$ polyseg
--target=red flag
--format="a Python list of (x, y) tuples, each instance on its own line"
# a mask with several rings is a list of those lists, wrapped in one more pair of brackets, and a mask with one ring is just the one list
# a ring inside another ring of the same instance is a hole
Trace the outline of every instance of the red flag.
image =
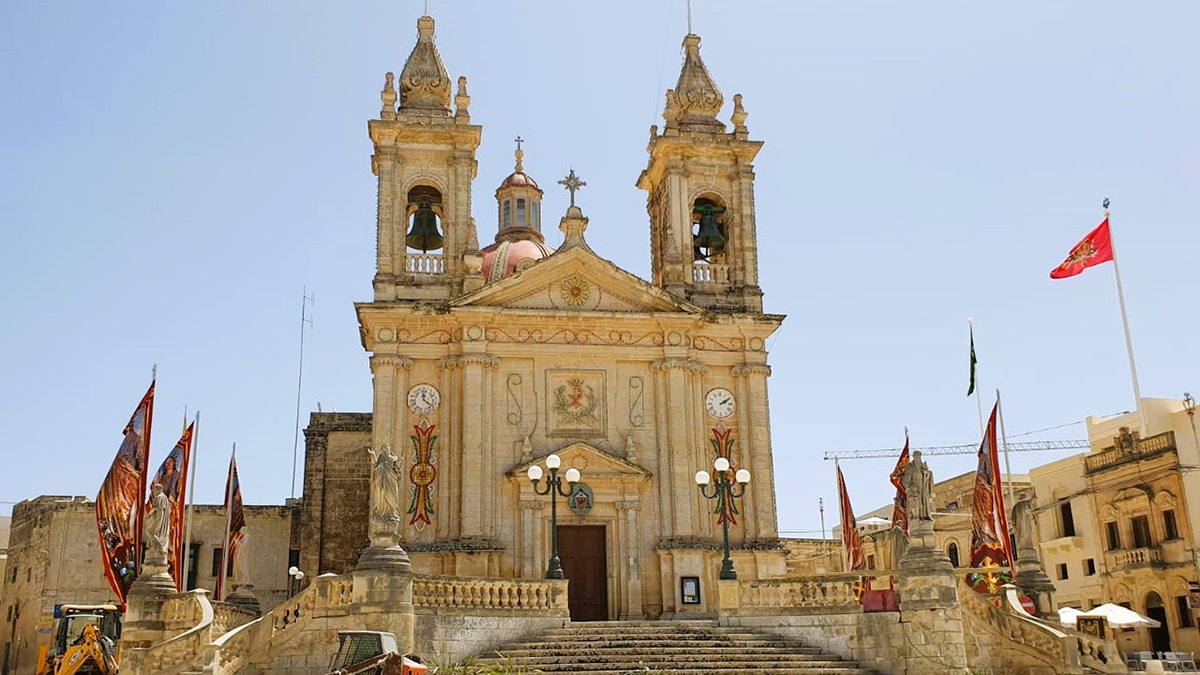
[(146, 491), (146, 478), (155, 385), (154, 380), (139, 403), (124, 430), (124, 439), (97, 495), (95, 505), (100, 546), (104, 554), (104, 567), (106, 578), (122, 607), (130, 587), (140, 571), (144, 495)]
[(1096, 228), (1077, 243), (1072, 249), (1062, 264), (1050, 272), (1050, 278), (1055, 279), (1065, 278), (1076, 275), (1089, 267), (1113, 260), (1113, 251), (1111, 241), (1108, 218), (1105, 218)]
[[(971, 567), (984, 567), (1007, 566), (1014, 569), (1008, 525), (1006, 519), (1001, 476), (999, 469), (996, 435), (998, 402), (993, 408), (978, 455), (977, 471), (973, 494), (972, 520)], [(969, 580), (979, 591), (996, 592), (997, 585), (1006, 581), (1002, 576), (992, 572), (969, 576)], [(978, 581), (987, 581), (983, 585)]]
[(187, 478), (189, 473), (192, 440), (194, 425), (188, 425), (180, 439), (166, 458), (150, 482), (151, 486), (158, 484), (163, 486), (163, 490), (171, 503), (170, 520), (171, 539), (168, 549), (168, 564), (169, 570), (176, 583), (177, 590), (182, 591), (185, 582), (182, 577), (184, 549), (184, 526)]
[(907, 492), (903, 485), (903, 478), (908, 465), (910, 457), (909, 440), (906, 431), (906, 442), (895, 466), (889, 477), (890, 481), (896, 488), (896, 493), (892, 515), (892, 527), (900, 527), (905, 535), (908, 534), (909, 527), (907, 512)]
[(246, 521), (236, 464), (236, 456), (231, 456), (227, 480), (225, 505), (227, 514), (226, 555), (219, 567), (216, 581), (215, 598), (220, 601), (226, 599), (223, 593), (224, 579), (227, 572), (235, 563), (238, 546), (244, 537)]
[(837, 483), (839, 496), (840, 522), (844, 551), (844, 566), (846, 572), (867, 569), (861, 536), (856, 526), (856, 521), (845, 486), (844, 478), (839, 466), (837, 470)]

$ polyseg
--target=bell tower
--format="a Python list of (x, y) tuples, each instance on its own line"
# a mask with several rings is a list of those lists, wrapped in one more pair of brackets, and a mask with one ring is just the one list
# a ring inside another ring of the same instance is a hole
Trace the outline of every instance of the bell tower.
[(459, 77), (453, 113), (451, 109), (451, 83), (434, 41), (434, 19), (428, 15), (418, 18), (418, 39), (397, 81), (391, 72), (386, 74), (380, 117), (369, 121), (369, 134), (373, 144), (372, 171), (378, 178), (377, 267), (373, 283), (375, 301), (436, 301), (448, 299), (479, 283), (481, 256), (474, 222), (471, 216), (471, 185), (478, 169), (475, 154), (481, 138), (482, 127), (470, 123), (465, 77)]
[(636, 184), (648, 193), (647, 204), (651, 226), (652, 282), (659, 287), (711, 311), (735, 313), (762, 313), (762, 293), (759, 289), (752, 163), (763, 143), (749, 140), (741, 94), (735, 95), (731, 132), (716, 118), (724, 102), (723, 96), (700, 58), (700, 37), (689, 33), (683, 41), (684, 61), (676, 87), (666, 92), (663, 132), (651, 126), (648, 164)]

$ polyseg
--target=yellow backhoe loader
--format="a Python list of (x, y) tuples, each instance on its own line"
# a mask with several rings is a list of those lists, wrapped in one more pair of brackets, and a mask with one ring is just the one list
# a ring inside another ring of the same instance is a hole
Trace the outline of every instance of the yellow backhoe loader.
[(50, 646), (44, 647), (39, 655), (37, 675), (62, 675), (91, 674), (114, 675), (119, 672), (119, 644), (121, 628), (121, 611), (114, 605), (61, 605), (55, 612), (58, 619)]

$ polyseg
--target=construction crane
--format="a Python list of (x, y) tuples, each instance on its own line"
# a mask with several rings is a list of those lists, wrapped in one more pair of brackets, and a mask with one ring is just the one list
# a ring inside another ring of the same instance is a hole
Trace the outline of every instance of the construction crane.
[[(1007, 449), (1011, 452), (1077, 450), (1090, 448), (1088, 440), (1067, 440), (1065, 441), (1048, 441), (1014, 442), (1007, 444)], [(890, 457), (898, 457), (903, 448), (888, 448), (884, 449), (872, 449), (837, 451), (828, 451), (824, 453), (824, 460), (860, 459)], [(979, 449), (979, 444), (935, 446), (911, 448), (910, 451), (919, 451), (926, 455), (976, 454)]]

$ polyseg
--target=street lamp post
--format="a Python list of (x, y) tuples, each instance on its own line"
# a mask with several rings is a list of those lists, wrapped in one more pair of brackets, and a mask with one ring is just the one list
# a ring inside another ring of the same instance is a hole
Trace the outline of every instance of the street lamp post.
[(551, 495), (551, 526), (552, 542), (551, 555), (546, 574), (546, 579), (563, 579), (564, 575), (558, 553), (557, 519), (556, 504), (557, 496), (569, 497), (574, 486), (580, 479), (580, 473), (578, 469), (572, 468), (566, 470), (565, 477), (568, 487), (564, 492), (562, 484), (563, 478), (558, 475), (558, 471), (561, 464), (561, 458), (555, 454), (551, 454), (546, 457), (545, 461), (549, 474), (544, 488), (539, 488), (539, 482), (543, 476), (543, 471), (541, 467), (535, 464), (530, 467), (527, 474), (533, 485), (534, 493), (541, 495)]
[(705, 498), (717, 500), (723, 532), (723, 544), (724, 556), (719, 577), (723, 580), (736, 580), (737, 577), (730, 554), (729, 535), (729, 515), (732, 505), (730, 500), (742, 497), (751, 478), (749, 470), (744, 468), (737, 470), (734, 476), (730, 477), (730, 461), (724, 457), (717, 457), (714, 462), (716, 473), (710, 485), (710, 474), (703, 469), (696, 473), (695, 480), (701, 493)]
[(1195, 417), (1196, 407), (1196, 401), (1189, 393), (1185, 392), (1183, 396), (1183, 401), (1184, 409), (1188, 417), (1193, 433), (1194, 441), (1197, 445), (1197, 449), (1200, 450), (1200, 436), (1197, 436)]

